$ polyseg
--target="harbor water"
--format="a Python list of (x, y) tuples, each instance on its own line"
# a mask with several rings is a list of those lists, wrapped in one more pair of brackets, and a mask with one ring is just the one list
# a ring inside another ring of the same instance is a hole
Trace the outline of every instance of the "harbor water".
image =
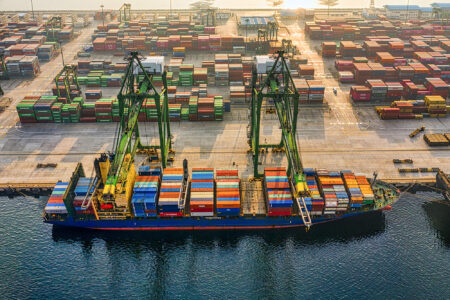
[(333, 223), (313, 226), (307, 234), (304, 229), (248, 232), (212, 232), (144, 233), (94, 232), (55, 228), (42, 222), (41, 213), (47, 198), (36, 199), (27, 197), (0, 198), (0, 299), (131, 299), (317, 299), (354, 298), (375, 299), (448, 299), (450, 292), (450, 205), (437, 194), (421, 193), (417, 195), (405, 195), (388, 211)]

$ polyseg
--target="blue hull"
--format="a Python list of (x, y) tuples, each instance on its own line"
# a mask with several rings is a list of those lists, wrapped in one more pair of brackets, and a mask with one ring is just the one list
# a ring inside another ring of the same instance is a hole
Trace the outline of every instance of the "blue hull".
[[(188, 230), (252, 230), (267, 229), (286, 228), (301, 227), (305, 226), (301, 217), (296, 216), (290, 217), (249, 217), (227, 218), (194, 218), (190, 217), (178, 218), (131, 219), (129, 220), (75, 220), (71, 219), (61, 220), (45, 220), (44, 222), (59, 226), (71, 227), (98, 230), (147, 231)], [(377, 210), (350, 213), (329, 218), (324, 217), (311, 219), (313, 224), (325, 223), (363, 214), (367, 214), (379, 211)]]

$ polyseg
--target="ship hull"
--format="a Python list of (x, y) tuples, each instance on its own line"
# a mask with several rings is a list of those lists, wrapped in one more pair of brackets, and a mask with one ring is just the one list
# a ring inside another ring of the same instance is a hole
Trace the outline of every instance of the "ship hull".
[[(82, 228), (94, 230), (111, 231), (172, 231), (219, 230), (263, 230), (302, 227), (305, 226), (300, 216), (292, 216), (288, 217), (249, 217), (227, 218), (195, 218), (191, 217), (177, 218), (132, 219), (128, 220), (73, 220), (69, 219), (63, 220), (45, 220), (45, 222), (53, 225), (76, 228)], [(364, 211), (345, 214), (328, 218), (324, 217), (312, 219), (312, 225), (317, 224), (331, 222), (356, 216), (369, 214), (381, 211), (379, 210), (372, 210), (370, 211)]]

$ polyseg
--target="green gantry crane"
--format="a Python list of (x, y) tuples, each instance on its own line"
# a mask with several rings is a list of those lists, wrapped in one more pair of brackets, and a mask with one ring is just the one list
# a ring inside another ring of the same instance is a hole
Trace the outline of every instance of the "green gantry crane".
[(46, 31), (48, 41), (58, 41), (58, 38), (55, 37), (55, 29), (61, 29), (62, 27), (62, 21), (61, 17), (54, 16), (47, 21), (44, 26)]
[(257, 47), (256, 52), (261, 54), (266, 52), (267, 54), (269, 46), (267, 30), (259, 28), (257, 32)]
[(7, 66), (5, 60), (4, 54), (0, 54), (0, 79), (3, 80), (8, 80), (9, 78), (9, 76)]
[(80, 88), (78, 81), (77, 74), (77, 66), (75, 65), (65, 65), (61, 71), (55, 76), (54, 80), (56, 85), (57, 95), (58, 97), (62, 97), (65, 95), (62, 95), (60, 90), (59, 87), (63, 85), (66, 94), (65, 96), (67, 97), (68, 103), (71, 103), (72, 99), (70, 95), (71, 88), (71, 84), (72, 86), (74, 85), (79, 92)]
[[(118, 187), (126, 188), (126, 181), (136, 153), (137, 149), (150, 149), (155, 151), (160, 150), (162, 168), (166, 168), (168, 155), (172, 145), (169, 118), (169, 110), (168, 105), (166, 73), (162, 73), (163, 87), (161, 93), (158, 93), (152, 83), (150, 75), (145, 70), (138, 56), (138, 52), (132, 52), (129, 58), (129, 64), (121, 88), (117, 97), (118, 98), (120, 117), (120, 123), (114, 143), (114, 150), (112, 162), (109, 170), (103, 194), (103, 199), (112, 199), (126, 192), (125, 189), (121, 191)], [(142, 145), (140, 138), (138, 124), (138, 115), (145, 100), (150, 98), (154, 99), (156, 107), (158, 119), (159, 139), (159, 145)], [(139, 77), (138, 73), (143, 73), (143, 80), (139, 82)]]
[(131, 4), (127, 3), (124, 3), (119, 9), (119, 13), (118, 20), (121, 24), (123, 22), (125, 23), (129, 23), (127, 22), (131, 21)]
[[(297, 123), (299, 96), (290, 72), (289, 67), (284, 56), (284, 51), (280, 50), (276, 58), (273, 66), (264, 81), (260, 82), (258, 87), (258, 76), (255, 68), (253, 69), (252, 84), (251, 115), (251, 119), (249, 137), (249, 144), (251, 148), (254, 170), (254, 177), (257, 178), (264, 176), (258, 170), (260, 150), (277, 149), (282, 148), (286, 155), (288, 163), (287, 173), (290, 181), (293, 194), (299, 207), (299, 212), (306, 227), (311, 226), (311, 219), (305, 203), (303, 196), (309, 194), (306, 185), (306, 180), (303, 169), (296, 140)], [(282, 132), (281, 141), (277, 144), (260, 144), (261, 110), (264, 98), (267, 100), (272, 99), (276, 110)]]

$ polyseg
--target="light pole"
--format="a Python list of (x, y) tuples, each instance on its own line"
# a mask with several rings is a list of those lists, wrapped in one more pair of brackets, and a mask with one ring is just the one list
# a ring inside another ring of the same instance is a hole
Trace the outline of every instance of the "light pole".
[(31, 0), (31, 7), (32, 11), (33, 21), (35, 21), (35, 18), (33, 4), (33, 0)]
[(65, 65), (63, 53), (62, 44), (61, 40), (59, 40), (60, 48), (60, 49), (62, 60), (63, 68)]
[(102, 3), (101, 6), (100, 6), (102, 10), (102, 17), (103, 31), (104, 29), (104, 8), (103, 10), (104, 6)]
[(248, 30), (249, 20), (248, 18), (245, 20), (246, 24), (246, 32), (245, 47), (245, 52), (247, 53), (248, 37)]
[(405, 23), (409, 22), (408, 21), (409, 13), (409, 0), (407, 2), (407, 7), (406, 14)]

